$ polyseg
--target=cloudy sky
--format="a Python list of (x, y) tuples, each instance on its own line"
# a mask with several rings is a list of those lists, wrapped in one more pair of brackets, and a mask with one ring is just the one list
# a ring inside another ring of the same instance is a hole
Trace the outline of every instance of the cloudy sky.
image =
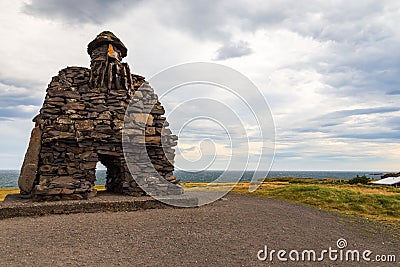
[[(49, 79), (65, 66), (89, 66), (89, 60), (85, 46), (102, 30), (111, 30), (128, 46), (128, 57), (124, 60), (129, 63), (133, 72), (149, 77), (170, 66), (195, 61), (219, 63), (235, 69), (253, 81), (269, 103), (276, 128), (274, 170), (400, 170), (400, 36), (400, 1), (273, 1), (187, 1), (171, 0), (137, 1), (72, 0), (68, 1), (44, 0), (20, 1), (0, 1), (0, 33), (2, 42), (0, 48), (0, 169), (18, 169), (21, 165), (33, 125), (31, 121), (40, 108)], [(201, 137), (190, 131), (182, 132), (182, 151), (199, 151), (190, 147), (190, 142), (208, 138), (206, 131)], [(214, 143), (214, 150), (224, 153), (225, 143)]]

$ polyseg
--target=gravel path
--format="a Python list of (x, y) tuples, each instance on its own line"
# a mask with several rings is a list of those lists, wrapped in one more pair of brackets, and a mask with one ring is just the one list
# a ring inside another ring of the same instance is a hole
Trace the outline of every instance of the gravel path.
[[(400, 266), (400, 232), (390, 227), (358, 219), (347, 218), (333, 213), (321, 211), (300, 205), (271, 199), (240, 195), (230, 194), (225, 199), (203, 207), (188, 209), (159, 209), (128, 212), (57, 215), (34, 218), (13, 218), (0, 221), (1, 236), (0, 243), (1, 266), (162, 266), (281, 266), (364, 266), (365, 262), (354, 264), (347, 262), (330, 261), (320, 262), (288, 262), (284, 264), (275, 257), (273, 262), (257, 260), (257, 252), (267, 245), (269, 249), (299, 250), (312, 249), (319, 251), (330, 248), (337, 249), (336, 242), (339, 238), (345, 238), (348, 244), (347, 249), (370, 250), (375, 254), (396, 254), (397, 262), (393, 266)], [(391, 266), (376, 262), (369, 266)]]

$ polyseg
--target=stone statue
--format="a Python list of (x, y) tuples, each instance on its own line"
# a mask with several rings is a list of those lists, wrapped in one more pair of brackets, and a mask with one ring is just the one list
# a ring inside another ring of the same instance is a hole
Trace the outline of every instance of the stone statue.
[[(21, 194), (36, 200), (56, 200), (85, 199), (97, 196), (94, 188), (96, 165), (99, 161), (107, 168), (106, 187), (107, 191), (138, 196), (149, 194), (153, 195), (183, 194), (183, 189), (173, 175), (174, 147), (177, 143), (177, 137), (167, 128), (168, 124), (164, 116), (164, 110), (153, 90), (142, 76), (131, 74), (128, 64), (120, 61), (127, 55), (127, 48), (113, 33), (106, 31), (99, 34), (88, 46), (87, 50), (91, 59), (90, 69), (82, 67), (68, 67), (60, 71), (50, 82), (44, 102), (39, 114), (33, 120), (35, 124), (18, 182)], [(126, 147), (122, 146), (125, 137)], [(134, 107), (128, 111), (128, 106)], [(147, 108), (149, 112), (143, 112)]]

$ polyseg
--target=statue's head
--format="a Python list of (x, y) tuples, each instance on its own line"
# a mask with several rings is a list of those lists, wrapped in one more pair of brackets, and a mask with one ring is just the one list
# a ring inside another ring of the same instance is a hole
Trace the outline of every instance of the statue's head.
[(103, 31), (92, 41), (88, 44), (87, 51), (90, 56), (92, 60), (99, 60), (114, 59), (119, 61), (123, 58), (127, 56), (127, 49), (123, 43), (113, 33), (109, 31)]

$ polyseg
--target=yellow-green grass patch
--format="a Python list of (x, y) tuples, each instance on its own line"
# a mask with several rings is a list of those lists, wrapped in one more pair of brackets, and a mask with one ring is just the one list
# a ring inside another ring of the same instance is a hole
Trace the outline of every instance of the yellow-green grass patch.
[(19, 194), (20, 192), (21, 191), (17, 188), (0, 188), (0, 201), (3, 201), (8, 194)]

